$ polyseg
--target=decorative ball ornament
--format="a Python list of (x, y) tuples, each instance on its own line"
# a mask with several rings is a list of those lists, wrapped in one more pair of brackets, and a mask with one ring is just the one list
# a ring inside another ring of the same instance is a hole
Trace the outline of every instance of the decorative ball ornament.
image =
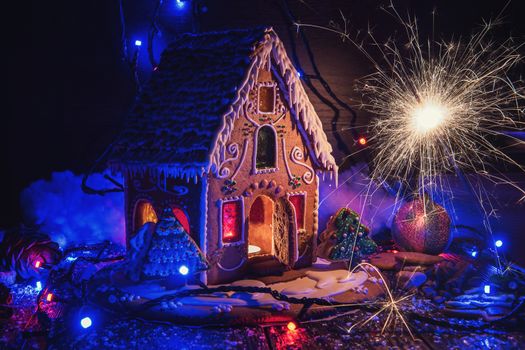
[(392, 235), (395, 242), (400, 248), (404, 250), (436, 255), (441, 253), (448, 248), (451, 236), (450, 231), (450, 217), (444, 208), (428, 199), (417, 198), (402, 205), (396, 214), (393, 221), (392, 228)]

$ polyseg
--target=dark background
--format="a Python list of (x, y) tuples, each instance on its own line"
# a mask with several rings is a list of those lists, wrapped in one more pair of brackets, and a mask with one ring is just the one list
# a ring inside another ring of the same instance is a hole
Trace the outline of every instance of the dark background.
[[(88, 1), (40, 1), (24, 2), (23, 8), (4, 11), (8, 25), (4, 32), (4, 55), (9, 60), (3, 67), (7, 82), (6, 106), (3, 110), (1, 141), (2, 170), (0, 180), (2, 191), (0, 227), (15, 225), (21, 220), (18, 198), (21, 190), (37, 179), (48, 178), (53, 171), (71, 170), (77, 173), (85, 173), (116, 135), (133, 101), (136, 88), (129, 64), (123, 56), (122, 31), (118, 0), (92, 0)], [(180, 9), (176, 0), (164, 0), (159, 12), (158, 22), (161, 36), (156, 36), (155, 56), (178, 33), (186, 31), (203, 31), (264, 25), (273, 26), (287, 46), (289, 54), (294, 62), (306, 75), (307, 90), (323, 122), (338, 159), (355, 150), (355, 138), (362, 130), (333, 132), (332, 125), (339, 129), (350, 124), (355, 115), (354, 125), (366, 126), (369, 115), (358, 110), (353, 81), (371, 71), (371, 67), (359, 52), (336, 35), (312, 29), (305, 29), (303, 37), (297, 34), (292, 24), (292, 17), (304, 23), (327, 25), (330, 20), (340, 21), (340, 9), (355, 28), (365, 30), (369, 23), (378, 39), (383, 39), (401, 28), (393, 19), (380, 10), (380, 6), (387, 6), (389, 1), (284, 0), (200, 1), (207, 11), (192, 15), (192, 3), (188, 0)], [(433, 9), (437, 10), (435, 21), (435, 37), (467, 36), (485, 19), (494, 18), (508, 1), (433, 0), (393, 1), (399, 12), (404, 14), (408, 12), (417, 16), (423, 36), (431, 35)], [(132, 57), (135, 49), (133, 43), (137, 38), (143, 41), (138, 62), (140, 82), (146, 81), (151, 70), (145, 46), (156, 2), (152, 0), (123, 0), (128, 59)], [(510, 3), (504, 14), (504, 23), (497, 32), (503, 37), (512, 35), (523, 41), (525, 30), (523, 15), (525, 7), (522, 1), (515, 0)]]

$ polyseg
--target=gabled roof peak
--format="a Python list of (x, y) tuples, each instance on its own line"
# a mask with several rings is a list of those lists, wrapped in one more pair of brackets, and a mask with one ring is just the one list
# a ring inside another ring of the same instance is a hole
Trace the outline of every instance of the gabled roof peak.
[(159, 168), (175, 177), (198, 177), (209, 171), (217, 171), (221, 158), (221, 154), (233, 128), (233, 123), (239, 116), (240, 109), (248, 97), (248, 92), (255, 85), (258, 68), (272, 60), (276, 65), (276, 72), (285, 86), (281, 87), (294, 116), (310, 143), (313, 158), (317, 161), (318, 169), (337, 173), (337, 166), (331, 154), (332, 149), (323, 131), (321, 122), (308, 98), (295, 69), (286, 54), (283, 44), (270, 26), (257, 28), (181, 35), (163, 52), (159, 67), (141, 93), (119, 139), (115, 143), (109, 156), (111, 165), (118, 170), (144, 170), (148, 168)]

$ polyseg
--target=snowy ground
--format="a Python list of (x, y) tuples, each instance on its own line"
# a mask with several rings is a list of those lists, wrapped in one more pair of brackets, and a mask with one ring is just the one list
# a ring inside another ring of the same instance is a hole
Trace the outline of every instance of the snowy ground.
[[(377, 283), (377, 279), (370, 276), (366, 271), (361, 271), (350, 274), (347, 270), (334, 270), (332, 271), (307, 271), (306, 276), (294, 280), (267, 285), (259, 280), (240, 280), (232, 283), (231, 286), (254, 287), (268, 287), (290, 297), (301, 298), (305, 297), (314, 298), (323, 298), (328, 299), (334, 296), (350, 291), (366, 294), (368, 290), (364, 283), (371, 280)], [(175, 303), (164, 303), (160, 306), (166, 309), (178, 309), (187, 313), (193, 311), (183, 308), (189, 306), (210, 307), (209, 312), (229, 312), (235, 307), (271, 307), (276, 310), (288, 310), (291, 306), (286, 302), (276, 300), (271, 295), (263, 293), (230, 292), (204, 296), (195, 296), (179, 298)], [(155, 281), (151, 281), (136, 285), (119, 288), (129, 296), (139, 296), (146, 299), (155, 299), (175, 292), (167, 289)], [(186, 288), (199, 288), (193, 285)], [(197, 314), (202, 315), (203, 311)], [(209, 286), (213, 288), (217, 286)]]
[[(17, 286), (13, 288), (15, 305), (18, 310), (10, 320), (0, 322), (0, 349), (43, 349), (47, 348), (56, 349), (175, 349), (179, 350), (194, 349), (254, 349), (258, 350), (311, 349), (510, 349), (522, 349), (525, 345), (525, 336), (523, 329), (497, 328), (475, 321), (466, 321), (448, 317), (441, 319), (437, 316), (436, 321), (446, 322), (446, 327), (414, 320), (409, 322), (415, 335), (413, 339), (404, 328), (399, 326), (387, 329), (383, 335), (380, 331), (387, 315), (381, 315), (373, 319), (370, 323), (351, 332), (347, 332), (348, 327), (361, 320), (368, 318), (370, 314), (364, 311), (341, 312), (339, 317), (328, 320), (299, 324), (295, 331), (288, 330), (285, 324), (244, 327), (188, 327), (129, 318), (123, 315), (107, 314), (97, 319), (92, 327), (79, 331), (75, 325), (66, 322), (52, 334), (40, 333), (22, 333), (23, 328), (34, 313), (34, 290), (25, 286)], [(429, 314), (435, 313), (424, 300), (417, 298), (410, 302), (412, 309)], [(464, 330), (454, 330), (452, 326), (461, 326)]]
[[(151, 321), (128, 312), (130, 304), (139, 304), (150, 298), (155, 298), (174, 293), (154, 281), (120, 291), (106, 286), (105, 291), (95, 295), (96, 303), (86, 310), (92, 319), (93, 325), (85, 330), (80, 327), (83, 306), (67, 301), (66, 289), (53, 289), (58, 305), (66, 305), (71, 309), (53, 321), (35, 314), (37, 291), (32, 284), (12, 286), (14, 315), (9, 320), (0, 320), (0, 349), (158, 349), (335, 349), (525, 349), (525, 332), (522, 324), (511, 320), (497, 324), (476, 320), (468, 320), (452, 317), (442, 312), (442, 307), (417, 293), (398, 306), (412, 332), (413, 338), (398, 318), (381, 333), (389, 316), (387, 311), (375, 316), (371, 310), (332, 307), (327, 311), (321, 307), (315, 309), (314, 317), (297, 318), (296, 303), (287, 311), (284, 301), (277, 301), (262, 293), (230, 292), (217, 293), (206, 297), (186, 297), (161, 304)], [(373, 300), (384, 286), (370, 270), (363, 270), (351, 275), (345, 270), (318, 270), (307, 271), (300, 277), (286, 282), (266, 283), (254, 280), (237, 281), (230, 286), (270, 287), (291, 298), (314, 297), (341, 301), (354, 297)], [(174, 324), (170, 317), (177, 314), (182, 315), (199, 311), (203, 317), (195, 326)], [(287, 318), (260, 317), (256, 315), (247, 323), (237, 322), (235, 326), (227, 321), (246, 316), (262, 309), (265, 315), (287, 315)], [(291, 320), (297, 323), (297, 330), (288, 330), (287, 323)], [(216, 320), (215, 326), (203, 326), (208, 319)], [(116, 307), (111, 310), (99, 306), (108, 303)], [(384, 272), (386, 278), (394, 276), (395, 272)], [(90, 266), (78, 264), (79, 271)], [(371, 320), (365, 326), (361, 323), (366, 320)], [(45, 304), (52, 308), (54, 303)]]

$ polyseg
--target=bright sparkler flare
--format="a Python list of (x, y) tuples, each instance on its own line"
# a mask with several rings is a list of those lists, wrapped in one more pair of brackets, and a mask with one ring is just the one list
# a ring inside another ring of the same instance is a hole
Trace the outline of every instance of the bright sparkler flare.
[(446, 121), (448, 113), (447, 108), (439, 103), (430, 100), (423, 102), (417, 106), (410, 112), (411, 124), (413, 131), (419, 134), (424, 135), (438, 128), (443, 125)]
[[(525, 173), (525, 168), (503, 152), (508, 147), (525, 145), (516, 135), (525, 131), (525, 87), (522, 78), (515, 78), (523, 61), (520, 51), (525, 44), (511, 37), (496, 41), (490, 37), (500, 18), (487, 22), (469, 38), (463, 38), (447, 41), (421, 40), (416, 18), (402, 18), (391, 1), (385, 12), (399, 22), (404, 31), (405, 41), (400, 45), (403, 38), (390, 38), (384, 43), (377, 41), (369, 28), (366, 37), (350, 35), (350, 24), (341, 12), (342, 24), (333, 23), (328, 27), (311, 24), (294, 23), (298, 28), (309, 27), (330, 31), (353, 44), (373, 65), (375, 72), (362, 79), (358, 88), (363, 97), (362, 107), (377, 116), (371, 123), (368, 131), (371, 155), (370, 184), (363, 195), (368, 198), (382, 185), (389, 189), (397, 189), (395, 196), (396, 204), (414, 195), (436, 197), (449, 211), (454, 210), (452, 201), (455, 194), (450, 179), (458, 177), (473, 196), (485, 214), (484, 225), (488, 233), (492, 235), (488, 217), (497, 213), (491, 202), (492, 195), (484, 188), (487, 183), (510, 186), (521, 195), (521, 201), (525, 200), (525, 190), (507, 176), (504, 169), (510, 164), (511, 171)], [(369, 51), (366, 47), (374, 48), (374, 52)], [(497, 138), (499, 145), (493, 143)]]
[[(522, 170), (524, 169), (493, 143), (495, 137), (509, 140), (514, 144), (524, 144), (521, 140), (515, 138), (508, 132), (525, 130), (522, 118), (524, 111), (524, 88), (521, 81), (514, 81), (508, 76), (523, 61), (518, 48), (510, 38), (500, 43), (489, 40), (489, 35), (494, 25), (489, 23), (467, 41), (421, 43), (415, 19), (404, 21), (392, 5), (389, 13), (398, 19), (404, 27), (409, 42), (400, 48), (393, 39), (382, 45), (374, 41), (386, 64), (376, 64), (377, 71), (363, 79), (360, 89), (364, 98), (363, 107), (379, 116), (371, 123), (371, 138), (373, 153), (371, 178), (380, 183), (384, 181), (401, 182), (403, 189), (419, 194), (451, 192), (446, 179), (446, 174), (475, 174), (494, 183), (508, 183), (525, 195), (525, 191), (507, 179), (501, 171), (501, 163), (508, 163)], [(480, 195), (478, 199), (482, 205), (486, 199), (483, 195), (484, 191), (470, 183)], [(403, 198), (406, 192), (397, 194)]]
[[(382, 58), (383, 64), (375, 62), (376, 72), (363, 79), (361, 89), (364, 98), (363, 107), (378, 116), (371, 124), (372, 168), (370, 175), (371, 181), (391, 188), (397, 185), (396, 202), (413, 195), (441, 198), (442, 203), (450, 211), (454, 210), (452, 201), (454, 196), (450, 179), (458, 176), (476, 200), (485, 215), (484, 224), (488, 234), (492, 235), (488, 217), (495, 214), (490, 195), (484, 187), (487, 182), (497, 185), (506, 184), (520, 193), (522, 202), (525, 198), (525, 190), (507, 176), (504, 169), (508, 165), (524, 174), (525, 168), (507, 155), (504, 150), (507, 146), (524, 145), (524, 141), (515, 137), (513, 132), (525, 132), (524, 114), (525, 108), (525, 87), (522, 80), (512, 80), (512, 76), (523, 62), (523, 58), (519, 51), (524, 44), (516, 44), (512, 37), (498, 43), (490, 38), (494, 26), (494, 22), (489, 22), (467, 40), (445, 41), (421, 41), (416, 20), (402, 18), (392, 4), (387, 12), (399, 21), (405, 30), (407, 43), (401, 47), (392, 39), (382, 46), (370, 35)], [(506, 142), (503, 147), (494, 143), (496, 139)], [(500, 254), (496, 251), (496, 257), (501, 270)]]
[[(392, 3), (384, 11), (398, 21), (404, 31), (406, 43), (398, 45), (402, 38), (391, 38), (384, 43), (378, 42), (369, 29), (366, 37), (352, 36), (350, 32), (351, 25), (341, 12), (342, 24), (332, 24), (328, 27), (311, 24), (295, 23), (297, 28), (308, 27), (325, 30), (338, 34), (342, 39), (351, 42), (371, 63), (377, 70), (363, 79), (358, 89), (363, 95), (362, 107), (378, 117), (371, 123), (369, 132), (372, 155), (370, 179), (379, 184), (400, 184), (396, 198), (400, 199), (407, 195), (407, 190), (417, 194), (452, 193), (445, 175), (454, 174), (460, 176), (474, 174), (475, 177), (464, 176), (480, 204), (486, 212), (493, 212), (488, 195), (484, 189), (481, 179), (485, 179), (495, 184), (506, 184), (516, 188), (525, 199), (525, 191), (501, 172), (503, 162), (525, 172), (523, 167), (503, 152), (502, 147), (492, 144), (495, 137), (506, 141), (506, 147), (525, 143), (513, 135), (515, 131), (525, 131), (525, 124), (522, 118), (525, 111), (525, 89), (522, 79), (511, 79), (512, 73), (524, 61), (519, 51), (524, 46), (511, 37), (501, 41), (490, 40), (491, 34), (498, 21), (488, 22), (469, 38), (449, 41), (421, 40), (416, 18), (402, 18)], [(366, 48), (365, 39), (370, 40), (369, 46), (376, 49), (375, 54)]]

